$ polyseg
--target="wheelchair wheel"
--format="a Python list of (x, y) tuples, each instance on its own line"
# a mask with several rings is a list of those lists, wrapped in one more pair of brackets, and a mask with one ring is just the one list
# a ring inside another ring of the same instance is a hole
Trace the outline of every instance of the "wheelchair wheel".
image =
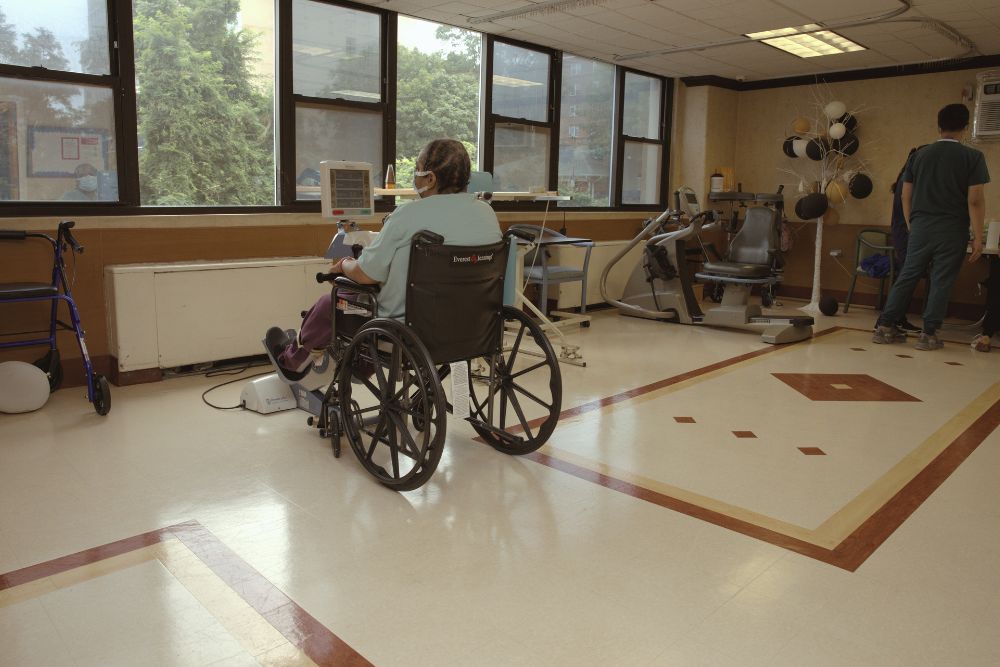
[(344, 432), (361, 464), (382, 484), (398, 491), (417, 489), (428, 480), (434, 472), (442, 455), (446, 432), (446, 399), (436, 371), (424, 344), (408, 328), (393, 320), (374, 319), (359, 328), (347, 350), (338, 375), (339, 398), (343, 419)]
[[(470, 421), (477, 432), (491, 446), (504, 453), (518, 455), (535, 451), (547, 441), (557, 424), (561, 408), (561, 374), (557, 356), (540, 326), (520, 310), (504, 306), (503, 317), (507, 338), (497, 354), (484, 358), (485, 370), (476, 371), (470, 364)], [(542, 356), (531, 356), (527, 352)]]

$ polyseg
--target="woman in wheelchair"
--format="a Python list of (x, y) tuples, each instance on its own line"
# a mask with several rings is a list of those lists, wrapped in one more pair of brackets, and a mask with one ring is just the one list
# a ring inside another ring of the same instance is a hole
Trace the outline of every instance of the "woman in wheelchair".
[[(483, 245), (500, 241), (501, 234), (497, 218), (491, 207), (466, 192), (471, 172), (471, 161), (465, 147), (455, 139), (434, 139), (422, 149), (416, 161), (413, 183), (421, 199), (401, 206), (387, 217), (382, 230), (358, 259), (346, 258), (334, 263), (330, 272), (343, 274), (358, 284), (379, 284), (378, 316), (402, 319), (404, 315), (410, 244), (414, 235), (424, 230), (440, 234), (447, 245)], [(315, 351), (322, 352), (331, 342), (331, 295), (323, 295), (306, 314), (297, 338), (274, 326), (267, 333), (266, 342), (288, 379), (298, 380), (308, 372)], [(338, 310), (338, 332), (357, 325)]]
[[(357, 259), (347, 258), (334, 265), (332, 274), (319, 274), (317, 280), (333, 283), (331, 296), (321, 298), (305, 317), (298, 337), (272, 327), (265, 342), (287, 378), (294, 372), (309, 374), (299, 389), (329, 372), (325, 391), (309, 389), (309, 396), (319, 398), (308, 423), (330, 438), (335, 456), (339, 456), (341, 436), (345, 436), (361, 465), (382, 484), (398, 491), (417, 489), (431, 477), (443, 453), (448, 412), (465, 419), (485, 443), (506, 454), (526, 454), (540, 448), (554, 431), (561, 409), (561, 377), (558, 360), (541, 327), (518, 309), (504, 305), (510, 242), (502, 237), (495, 214), (488, 205), (465, 192), (470, 176), (470, 158), (460, 142), (440, 138), (427, 145), (418, 156), (415, 186), (422, 198), (399, 208), (387, 218), (382, 231)], [(320, 350), (323, 361), (309, 369), (310, 350)], [(362, 314), (346, 304), (365, 304)]]

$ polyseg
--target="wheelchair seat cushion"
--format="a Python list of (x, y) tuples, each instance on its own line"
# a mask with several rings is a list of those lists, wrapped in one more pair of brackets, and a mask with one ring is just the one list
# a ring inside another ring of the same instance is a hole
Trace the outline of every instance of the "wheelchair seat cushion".
[(45, 283), (0, 283), (0, 300), (12, 300), (25, 298), (48, 297), (53, 297), (59, 294), (58, 287)]
[(706, 262), (703, 266), (703, 272), (724, 276), (728, 276), (740, 278), (763, 278), (769, 276), (771, 272), (770, 267), (766, 265), (734, 262)]

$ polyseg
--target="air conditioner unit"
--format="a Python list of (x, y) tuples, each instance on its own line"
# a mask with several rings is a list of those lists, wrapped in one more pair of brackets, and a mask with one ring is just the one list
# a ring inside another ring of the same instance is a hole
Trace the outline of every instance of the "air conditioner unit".
[(977, 92), (972, 136), (974, 140), (1000, 140), (1000, 71), (994, 70), (977, 74)]

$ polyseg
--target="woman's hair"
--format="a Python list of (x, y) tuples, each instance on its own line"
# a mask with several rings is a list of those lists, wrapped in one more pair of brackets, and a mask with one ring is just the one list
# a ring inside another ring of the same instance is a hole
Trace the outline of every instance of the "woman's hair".
[(437, 180), (437, 192), (447, 194), (465, 191), (469, 183), (471, 171), (471, 163), (469, 155), (463, 144), (453, 139), (442, 138), (433, 140), (423, 148), (418, 159), (421, 170), (434, 172)]

